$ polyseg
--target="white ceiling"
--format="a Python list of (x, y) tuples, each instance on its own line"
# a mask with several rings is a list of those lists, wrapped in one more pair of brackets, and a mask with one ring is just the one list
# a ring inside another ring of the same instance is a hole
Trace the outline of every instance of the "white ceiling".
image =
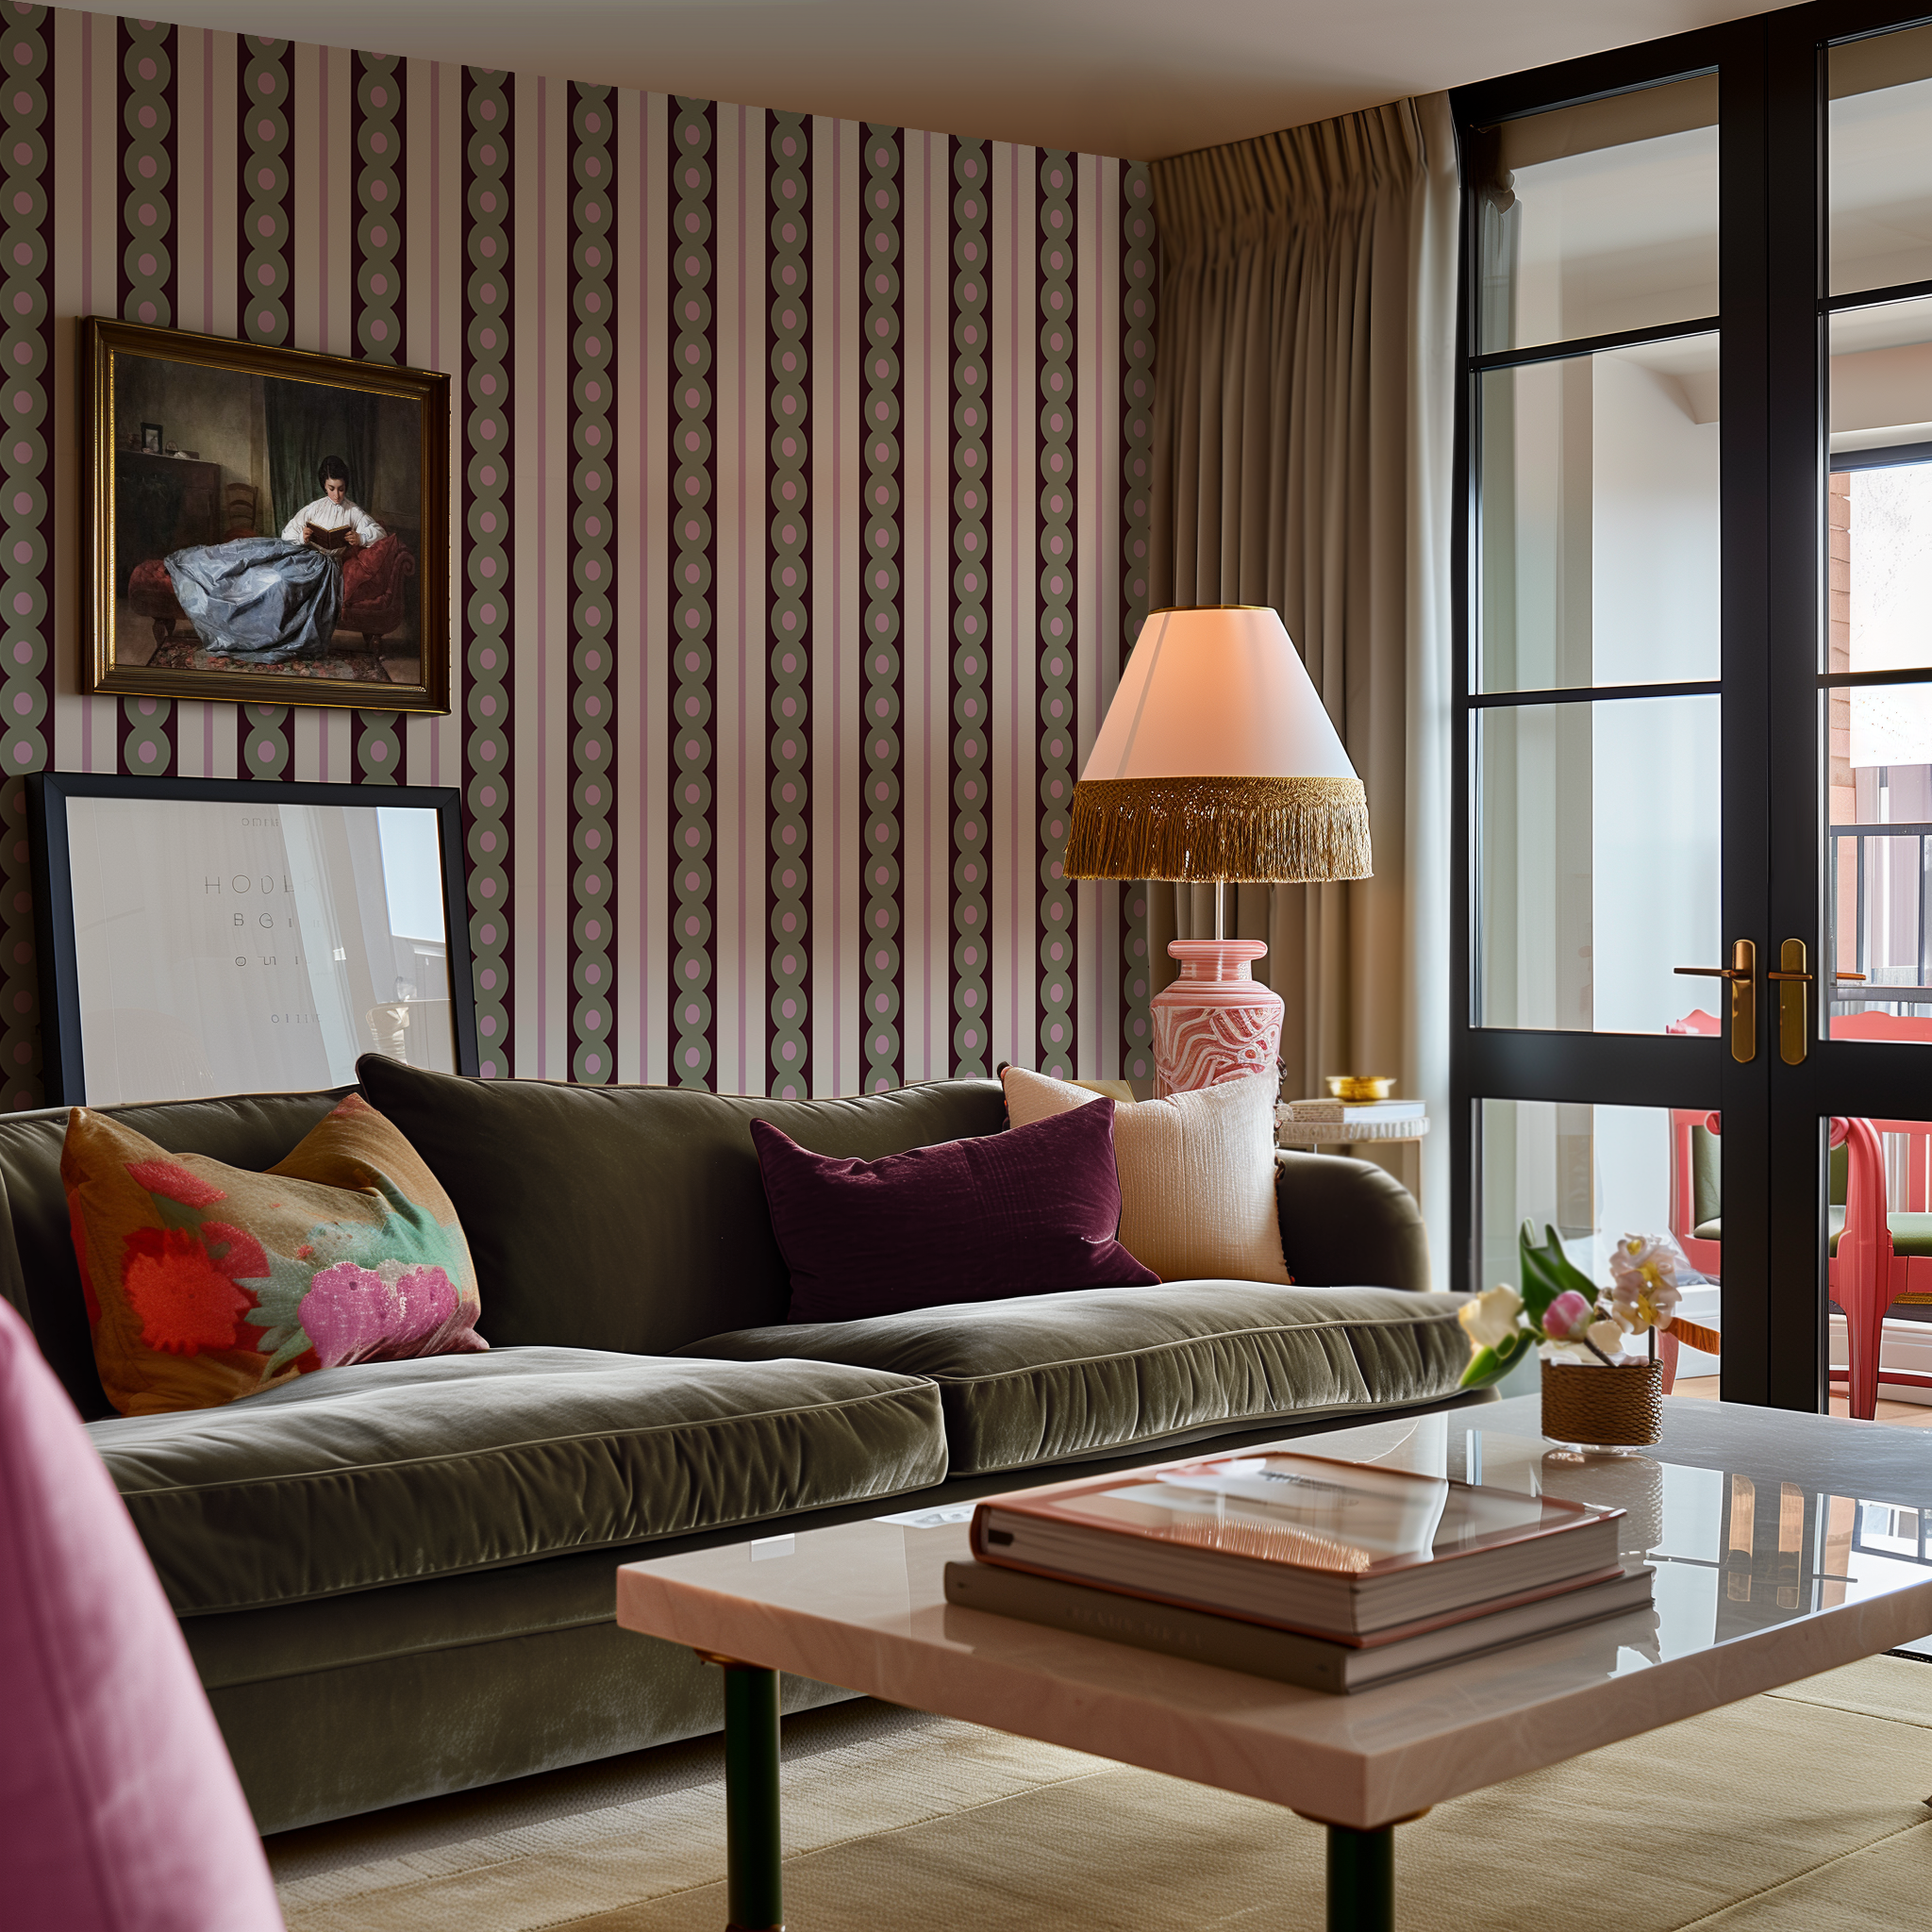
[(1765, 10), (1762, 0), (340, 0), (298, 9), (284, 0), (180, 0), (172, 16), (189, 25), (322, 40), (335, 45), (1139, 158), (1170, 155)]

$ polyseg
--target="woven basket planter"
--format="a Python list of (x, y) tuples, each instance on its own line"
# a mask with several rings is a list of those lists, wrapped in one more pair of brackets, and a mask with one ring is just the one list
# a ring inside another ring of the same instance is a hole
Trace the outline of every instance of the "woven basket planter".
[(1541, 1367), (1542, 1433), (1549, 1440), (1580, 1444), (1630, 1446), (1658, 1441), (1662, 1427), (1662, 1363), (1654, 1361), (1614, 1366), (1545, 1361)]

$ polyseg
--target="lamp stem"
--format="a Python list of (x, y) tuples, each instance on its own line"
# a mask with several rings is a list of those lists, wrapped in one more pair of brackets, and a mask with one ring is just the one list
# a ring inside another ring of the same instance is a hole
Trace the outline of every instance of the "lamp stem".
[(1217, 879), (1214, 884), (1214, 938), (1218, 941), (1224, 938), (1224, 883)]

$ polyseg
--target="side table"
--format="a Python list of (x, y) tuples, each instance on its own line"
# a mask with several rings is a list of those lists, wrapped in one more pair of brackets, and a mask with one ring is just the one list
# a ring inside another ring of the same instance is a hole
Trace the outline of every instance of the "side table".
[(1284, 1109), (1277, 1109), (1276, 1145), (1317, 1153), (1323, 1148), (1350, 1148), (1361, 1153), (1382, 1145), (1400, 1145), (1416, 1150), (1379, 1164), (1385, 1166), (1419, 1200), (1422, 1196), (1420, 1141), (1429, 1133), (1430, 1122), (1426, 1116), (1352, 1125), (1291, 1120)]

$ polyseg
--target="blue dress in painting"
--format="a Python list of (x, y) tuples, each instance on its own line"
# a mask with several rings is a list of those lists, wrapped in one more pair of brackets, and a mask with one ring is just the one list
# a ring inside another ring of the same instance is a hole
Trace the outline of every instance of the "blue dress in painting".
[(165, 558), (176, 599), (209, 653), (245, 663), (274, 663), (323, 653), (330, 644), (341, 608), (342, 574), (339, 563), (322, 550), (279, 538), (255, 537), (181, 549)]

